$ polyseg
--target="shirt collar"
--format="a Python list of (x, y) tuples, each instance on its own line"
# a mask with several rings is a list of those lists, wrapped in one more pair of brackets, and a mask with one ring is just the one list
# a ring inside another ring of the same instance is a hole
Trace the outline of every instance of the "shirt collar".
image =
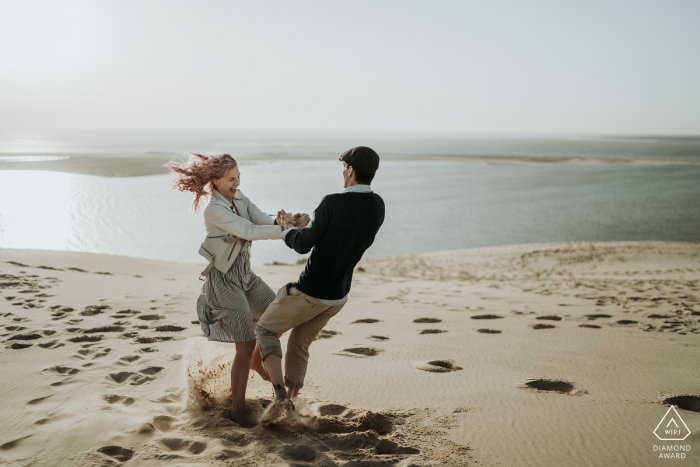
[(372, 192), (370, 185), (361, 184), (357, 184), (347, 188), (343, 191), (344, 193), (353, 192), (365, 193)]

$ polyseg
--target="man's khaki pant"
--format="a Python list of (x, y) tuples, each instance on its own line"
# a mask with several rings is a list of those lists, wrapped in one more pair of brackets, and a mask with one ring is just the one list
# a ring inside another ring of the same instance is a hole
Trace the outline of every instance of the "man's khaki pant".
[(255, 331), (258, 345), (263, 360), (269, 355), (283, 356), (280, 341), (278, 336), (291, 329), (285, 360), (285, 385), (290, 388), (297, 389), (302, 388), (308, 364), (309, 353), (308, 348), (328, 321), (342, 309), (344, 305), (336, 306), (326, 305), (296, 289), (294, 283), (289, 283), (279, 290), (275, 299), (268, 307), (257, 323)]

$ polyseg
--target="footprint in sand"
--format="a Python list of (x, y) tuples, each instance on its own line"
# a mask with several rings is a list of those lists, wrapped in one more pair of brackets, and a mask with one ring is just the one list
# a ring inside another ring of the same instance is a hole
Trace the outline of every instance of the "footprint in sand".
[(140, 359), (141, 357), (137, 355), (128, 355), (120, 358), (120, 362), (117, 362), (118, 364), (123, 365), (129, 364)]
[(107, 456), (115, 459), (120, 462), (125, 462), (131, 459), (135, 453), (131, 449), (124, 448), (117, 446), (105, 446), (98, 449), (97, 451)]
[(135, 399), (130, 397), (122, 396), (112, 394), (102, 395), (103, 400), (110, 404), (115, 404), (120, 403), (128, 407), (135, 403)]
[(669, 405), (674, 405), (681, 409), (696, 412), (700, 412), (700, 395), (688, 394), (683, 394), (679, 395), (675, 395), (665, 396), (660, 399), (661, 403)]
[(419, 334), (435, 334), (448, 332), (447, 330), (433, 329), (424, 329), (420, 331)]
[(167, 404), (178, 403), (182, 401), (182, 399), (181, 395), (177, 394), (167, 394), (155, 400), (156, 403), (165, 404)]
[(24, 343), (14, 343), (5, 347), (8, 349), (14, 349), (12, 350), (25, 349), (30, 347), (34, 344)]
[(112, 373), (107, 376), (108, 381), (117, 383), (118, 384), (123, 384), (128, 381), (129, 381), (131, 385), (140, 385), (148, 382), (155, 379), (149, 376), (144, 376), (134, 372), (119, 372), (117, 373)]
[(165, 432), (172, 430), (172, 425), (178, 420), (173, 417), (165, 415), (158, 415), (154, 417), (151, 425), (156, 429), (160, 431)]
[(442, 360), (436, 360), (427, 362), (427, 364), (420, 365), (416, 367), (421, 370), (431, 372), (448, 372), (460, 370), (464, 369), (456, 365), (454, 361), (447, 359)]
[(602, 327), (599, 325), (589, 324), (583, 323), (585, 324), (579, 324), (579, 327), (586, 328), (599, 329)]
[(157, 326), (154, 331), (163, 332), (178, 332), (188, 329), (183, 327), (172, 325), (165, 325), (161, 326)]
[(107, 356), (112, 350), (111, 348), (102, 348), (99, 347), (95, 348), (88, 348), (79, 350), (73, 357), (81, 360), (85, 360), (88, 356), (93, 360)]
[(476, 315), (469, 317), (472, 319), (500, 319), (504, 317), (500, 315), (490, 314), (484, 314), (482, 315)]
[(44, 343), (39, 343), (38, 346), (42, 348), (51, 349), (53, 349), (61, 347), (65, 345), (65, 344), (56, 340)]
[(105, 305), (90, 305), (85, 308), (85, 310), (79, 313), (82, 316), (92, 316), (103, 313), (106, 310), (111, 309), (111, 306)]
[(638, 324), (638, 321), (632, 320), (618, 320), (616, 323), (620, 325)]
[(553, 392), (561, 394), (574, 395), (582, 395), (587, 394), (587, 391), (575, 387), (573, 383), (563, 380), (540, 378), (534, 378), (526, 381), (518, 385), (518, 388), (535, 390), (539, 392)]
[(318, 407), (319, 413), (322, 415), (332, 416), (336, 416), (340, 415), (346, 411), (346, 407), (338, 404), (330, 403)]
[(169, 341), (174, 339), (173, 337), (169, 336), (158, 336), (156, 337), (138, 337), (134, 339), (134, 342), (138, 344), (149, 344), (164, 341)]
[(80, 336), (69, 339), (70, 342), (78, 343), (87, 342), (98, 342), (100, 341), (105, 337), (101, 335), (82, 335), (84, 336)]
[(341, 333), (337, 331), (329, 330), (322, 329), (319, 334), (318, 334), (314, 340), (316, 340), (330, 338), (337, 335), (341, 334)]
[(201, 454), (207, 448), (207, 444), (203, 442), (183, 439), (177, 438), (166, 438), (159, 440), (160, 444), (170, 451), (185, 451), (195, 455)]
[(384, 336), (379, 336), (373, 335), (368, 337), (367, 338), (367, 339), (377, 341), (383, 341), (388, 340), (391, 338)]
[(366, 357), (375, 356), (384, 351), (385, 350), (381, 349), (370, 347), (357, 347), (353, 348), (344, 349), (340, 352), (334, 353), (337, 355), (351, 356)]
[(588, 314), (584, 316), (589, 320), (593, 320), (603, 318), (610, 318), (613, 316), (606, 314)]
[(35, 333), (27, 333), (23, 334), (15, 335), (9, 338), (8, 341), (15, 340), (24, 340), (22, 341), (30, 340), (34, 340), (42, 338), (43, 336), (39, 334)]
[(150, 366), (140, 371), (142, 374), (153, 375), (160, 373), (164, 368), (165, 367)]
[(442, 322), (442, 319), (434, 318), (420, 318), (412, 320), (415, 323), (437, 323)]
[(139, 316), (136, 318), (143, 320), (158, 320), (163, 319), (166, 317), (162, 315), (152, 314), (150, 315), (145, 315)]
[(120, 332), (124, 331), (125, 328), (121, 326), (117, 326), (113, 325), (111, 326), (105, 326), (88, 329), (83, 330), (82, 332), (86, 334), (102, 333), (115, 332)]
[(33, 399), (27, 402), (26, 404), (29, 405), (34, 405), (38, 404), (51, 397), (52, 397), (52, 395), (48, 395), (40, 398)]
[(74, 267), (68, 267), (67, 270), (86, 273), (89, 272), (85, 270), (80, 268)]
[(556, 327), (553, 325), (547, 324), (543, 324), (539, 323), (541, 324), (527, 325), (530, 327), (537, 330), (542, 329), (551, 329)]
[(484, 328), (480, 328), (475, 330), (477, 332), (487, 334), (497, 334), (502, 332), (501, 330), (497, 330)]
[(12, 449), (16, 447), (24, 440), (34, 435), (28, 435), (0, 445), (0, 450), (4, 450), (3, 451)]
[(44, 369), (43, 371), (60, 375), (73, 375), (79, 373), (80, 371), (79, 369), (63, 366), (58, 365), (48, 368)]
[(118, 311), (115, 315), (111, 315), (112, 318), (119, 319), (128, 318), (132, 317), (137, 314), (140, 314), (141, 312), (136, 310), (126, 309), (127, 310), (122, 310)]
[(560, 321), (564, 318), (554, 315), (549, 315), (545, 316), (541, 316), (535, 318), (538, 320), (545, 320)]
[(369, 319), (359, 319), (352, 322), (353, 324), (356, 323), (375, 323), (380, 322), (380, 320), (371, 318), (367, 318)]

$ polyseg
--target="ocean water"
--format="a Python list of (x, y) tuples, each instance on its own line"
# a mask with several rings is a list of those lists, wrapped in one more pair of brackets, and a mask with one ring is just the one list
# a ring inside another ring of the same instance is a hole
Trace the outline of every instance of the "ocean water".
[[(371, 186), (386, 202), (386, 220), (367, 256), (375, 257), (488, 246), (567, 241), (662, 240), (700, 242), (700, 166), (619, 167), (541, 167), (495, 166), (466, 162), (417, 161), (385, 161)], [(36, 171), (0, 171), (0, 248), (21, 248), (77, 251), (185, 262), (204, 262), (196, 253), (205, 235), (201, 216), (191, 213), (192, 194), (173, 191), (168, 175), (114, 178)], [(325, 194), (343, 191), (340, 162), (296, 161), (243, 166), (241, 190), (262, 210), (272, 213), (281, 210), (312, 213)], [(301, 257), (277, 240), (254, 241), (252, 263), (295, 262)]]

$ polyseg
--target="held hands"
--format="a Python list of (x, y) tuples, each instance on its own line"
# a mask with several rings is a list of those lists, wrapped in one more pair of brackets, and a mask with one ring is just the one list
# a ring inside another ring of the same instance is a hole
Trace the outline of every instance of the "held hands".
[(278, 225), (282, 226), (283, 230), (284, 230), (286, 224), (292, 223), (293, 219), (292, 215), (287, 213), (283, 210), (279, 210), (277, 214), (276, 221)]
[(283, 230), (286, 230), (287, 228), (296, 227), (303, 228), (307, 226), (310, 221), (309, 215), (304, 213), (288, 214), (284, 210), (280, 210), (277, 214), (276, 220), (278, 225), (282, 226)]
[(303, 228), (307, 226), (310, 221), (310, 218), (308, 214), (302, 213), (296, 213), (293, 217), (293, 222), (296, 227)]

